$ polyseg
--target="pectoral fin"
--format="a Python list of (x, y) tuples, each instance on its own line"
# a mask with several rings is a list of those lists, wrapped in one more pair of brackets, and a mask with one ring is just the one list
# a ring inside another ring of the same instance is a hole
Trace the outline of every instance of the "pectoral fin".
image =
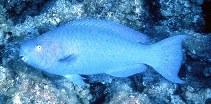
[(58, 60), (59, 62), (64, 63), (71, 63), (76, 61), (77, 60), (77, 56), (75, 54), (71, 54), (69, 55), (64, 57)]

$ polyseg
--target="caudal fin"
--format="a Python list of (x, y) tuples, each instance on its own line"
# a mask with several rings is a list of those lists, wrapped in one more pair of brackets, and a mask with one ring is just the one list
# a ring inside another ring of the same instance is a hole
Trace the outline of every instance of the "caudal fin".
[(185, 82), (178, 77), (178, 73), (180, 69), (182, 62), (182, 56), (183, 58), (182, 49), (182, 41), (188, 38), (188, 36), (184, 35), (180, 35), (172, 37), (163, 40), (154, 44), (149, 46), (149, 49), (146, 55), (150, 57), (146, 60), (146, 64), (150, 65), (151, 66), (159, 73), (164, 77), (169, 80), (175, 83), (183, 83)]

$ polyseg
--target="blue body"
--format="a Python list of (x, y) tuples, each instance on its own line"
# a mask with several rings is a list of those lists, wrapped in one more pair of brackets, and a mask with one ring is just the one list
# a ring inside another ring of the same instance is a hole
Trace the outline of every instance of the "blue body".
[(183, 35), (182, 35), (169, 38), (155, 44), (151, 45), (146, 45), (140, 44), (148, 41), (148, 37), (141, 33), (125, 26), (111, 21), (92, 19), (84, 19), (80, 20), (74, 21), (63, 26), (57, 28), (42, 35), (26, 41), (21, 44), (20, 49), (20, 56), (23, 56), (23, 60), (28, 64), (44, 71), (51, 73), (68, 77), (72, 81), (78, 84), (81, 84), (81, 77), (77, 74), (83, 74), (88, 75), (92, 74), (105, 73), (118, 77), (126, 77), (143, 71), (146, 69), (145, 64), (147, 64), (151, 66), (166, 78), (174, 82), (179, 83), (184, 82), (178, 78), (177, 75), (181, 65), (182, 59), (181, 42), (188, 37)]

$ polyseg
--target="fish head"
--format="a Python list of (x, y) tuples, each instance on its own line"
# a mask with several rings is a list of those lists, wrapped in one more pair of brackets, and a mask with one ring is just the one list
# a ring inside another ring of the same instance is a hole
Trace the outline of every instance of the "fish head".
[(50, 38), (46, 38), (42, 36), (34, 38), (33, 38), (23, 42), (20, 45), (19, 55), (23, 61), (29, 65), (42, 70), (44, 71), (48, 71), (48, 69), (54, 65), (57, 61), (59, 57), (62, 53), (61, 51), (62, 51), (60, 46), (59, 43), (56, 42)]

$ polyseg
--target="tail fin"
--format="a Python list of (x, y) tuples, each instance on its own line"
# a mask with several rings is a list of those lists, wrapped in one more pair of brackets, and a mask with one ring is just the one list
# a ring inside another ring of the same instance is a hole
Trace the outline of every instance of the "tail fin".
[(175, 83), (184, 83), (184, 81), (183, 81), (178, 77), (178, 73), (180, 69), (182, 62), (182, 56), (183, 58), (182, 51), (182, 41), (188, 38), (188, 36), (184, 35), (180, 35), (172, 37), (163, 40), (152, 45), (150, 45), (147, 55), (147, 56), (151, 57), (147, 59), (145, 63), (151, 66), (159, 73), (164, 77), (169, 80)]

